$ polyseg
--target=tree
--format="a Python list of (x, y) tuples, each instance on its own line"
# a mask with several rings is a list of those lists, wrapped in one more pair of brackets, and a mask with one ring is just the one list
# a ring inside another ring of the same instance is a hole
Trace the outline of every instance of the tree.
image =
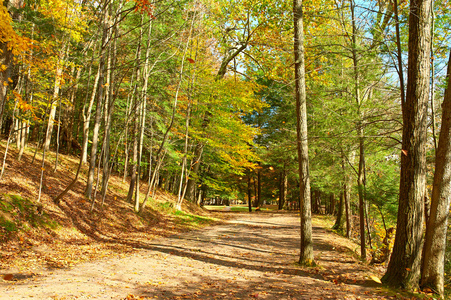
[(450, 54), (447, 75), (447, 86), (442, 107), (442, 122), (436, 158), (430, 213), (426, 229), (421, 277), (421, 286), (430, 288), (443, 296), (444, 292), (444, 264), (446, 245), (451, 194), (451, 94), (451, 52)]
[(406, 100), (402, 105), (403, 125), (401, 163), (400, 188), (396, 234), (393, 251), (385, 276), (381, 279), (389, 285), (412, 290), (418, 287), (420, 278), (421, 256), (423, 232), (423, 222), (424, 218), (423, 207), (426, 179), (426, 159), (425, 150), (427, 129), (427, 108), (429, 97), (430, 45), (431, 20), (430, 16), (432, 0), (411, 0), (410, 3), (408, 56), (408, 74)]
[(307, 120), (306, 92), (305, 77), (303, 17), (302, 0), (293, 0), (294, 29), (294, 45), (295, 67), (295, 80), (296, 86), (295, 90), (296, 104), (297, 130), (297, 142), (299, 170), (299, 175), (301, 202), (300, 208), (301, 226), (300, 264), (305, 265), (314, 265), (311, 216), (311, 203), (309, 170), (308, 149)]
[(18, 55), (24, 53), (28, 45), (28, 40), (18, 35), (12, 26), (13, 19), (17, 18), (17, 14), (9, 13), (8, 8), (19, 8), (21, 4), (19, 0), (11, 0), (13, 1), (5, 0), (0, 5), (0, 126), (1, 128), (6, 103), (8, 87), (13, 83), (11, 79), (12, 75), (13, 57)]

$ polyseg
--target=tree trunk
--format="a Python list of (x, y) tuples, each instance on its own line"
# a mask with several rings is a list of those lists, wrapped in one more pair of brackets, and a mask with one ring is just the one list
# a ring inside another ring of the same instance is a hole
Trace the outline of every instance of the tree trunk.
[(192, 201), (194, 198), (195, 193), (196, 189), (196, 179), (198, 172), (199, 174), (200, 167), (200, 163), (203, 151), (204, 144), (202, 143), (198, 143), (195, 148), (193, 160), (191, 164), (192, 165), (192, 169), (190, 173), (191, 175), (188, 181), (187, 186), (186, 197), (187, 199)]
[(430, 46), (431, 20), (430, 16), (431, 8), (431, 0), (411, 0), (410, 5), (409, 28), (409, 40), (408, 77), (406, 101), (403, 107), (403, 127), (399, 202), (396, 234), (393, 251), (386, 273), (382, 279), (389, 285), (411, 290), (419, 286), (424, 213), (423, 215), (423, 204), (426, 179), (426, 158), (425, 154), (427, 138), (427, 108), (429, 97)]
[[(112, 30), (111, 36), (112, 42), (109, 43), (108, 48), (107, 75), (107, 92), (105, 96), (104, 112), (105, 110), (104, 124), (103, 156), (102, 185), (101, 184), (102, 199), (101, 206), (103, 207), (106, 198), (111, 170), (110, 165), (110, 135), (112, 119), (114, 108), (115, 97), (114, 92), (114, 80), (115, 82), (114, 70), (116, 66), (117, 44), (117, 25)], [(122, 8), (121, 4), (115, 14), (115, 20), (114, 24), (117, 24), (118, 15), (117, 11)]]
[(358, 185), (359, 205), (359, 220), (360, 236), (360, 240), (361, 260), (366, 260), (366, 254), (365, 221), (365, 212), (364, 208), (365, 204), (364, 193), (364, 167), (365, 163), (364, 152), (363, 129), (359, 130), (359, 134), (362, 134), (361, 138), (359, 138), (359, 153), (360, 151), (359, 160)]
[(309, 167), (307, 129), (307, 118), (305, 76), (304, 50), (303, 15), (302, 4), (302, 0), (293, 0), (294, 29), (294, 45), (295, 67), (295, 77), (296, 87), (295, 91), (296, 97), (297, 133), (297, 143), (300, 185), (300, 218), (301, 232), (300, 255), (299, 263), (302, 265), (314, 265), (312, 235), (311, 212), (311, 201), (310, 188)]
[(103, 25), (102, 42), (100, 52), (99, 72), (99, 76), (96, 107), (96, 113), (92, 141), (90, 162), (89, 167), (87, 184), (85, 194), (88, 199), (91, 199), (94, 179), (94, 176), (97, 158), (97, 153), (99, 134), (101, 120), (102, 114), (102, 103), (104, 96), (104, 78), (105, 60), (107, 43), (109, 27), (108, 21), (108, 9), (106, 6), (103, 18)]
[(11, 76), (12, 60), (13, 56), (10, 50), (8, 50), (6, 43), (0, 42), (0, 65), (6, 66), (6, 69), (0, 69), (0, 129), (2, 126), (2, 122), (6, 101), (6, 97), (8, 89), (9, 83), (8, 78), (12, 77)]
[(338, 208), (336, 221), (333, 227), (333, 229), (339, 231), (337, 232), (342, 232), (345, 218), (343, 218), (344, 208), (344, 192), (340, 193), (339, 205)]
[(50, 114), (49, 112), (47, 127), (44, 145), (45, 150), (48, 151), (50, 146), (51, 138), (53, 131), (53, 127), (56, 114), (56, 110), (57, 106), (56, 103), (58, 99), (62, 78), (63, 66), (62, 62), (65, 56), (63, 49), (57, 62), (53, 95), (50, 106)]
[(250, 172), (249, 172), (247, 180), (247, 186), (248, 202), (248, 206), (249, 212), (252, 212), (252, 194), (251, 181), (251, 177)]
[[(66, 115), (65, 125), (67, 133), (67, 141), (66, 150), (67, 154), (70, 154), (72, 149), (72, 141), (76, 141), (78, 146), (77, 136), (73, 137), (75, 119), (74, 116), (76, 109), (76, 101), (75, 101), (79, 86), (79, 84), (82, 68), (78, 66), (76, 73), (75, 84), (71, 93), (70, 100), (71, 105), (67, 106)], [(78, 132), (78, 125), (76, 126), (75, 132)], [(77, 119), (79, 120), (79, 116)], [(78, 123), (79, 123), (77, 120), (77, 125)], [(80, 114), (77, 115), (80, 116)]]
[(283, 209), (286, 199), (287, 180), (286, 172), (285, 169), (280, 173), (279, 193), (279, 202), (278, 209), (281, 210)]
[[(191, 103), (189, 98), (188, 100), (189, 102), (187, 107), (185, 123), (185, 136), (184, 151), (181, 165), (181, 169), (180, 182), (178, 193), (178, 197), (176, 205), (176, 209), (181, 210), (182, 208), (182, 204), (188, 185), (189, 176), (188, 172), (187, 163), (188, 145), (189, 137), (189, 128), (191, 108)], [(195, 195), (193, 195), (191, 200), (189, 201), (193, 201)], [(182, 188), (184, 188), (184, 192), (182, 194)], [(187, 179), (183, 179), (185, 175)]]
[(360, 93), (359, 59), (356, 47), (357, 45), (357, 38), (358, 32), (355, 20), (355, 5), (354, 0), (350, 0), (352, 31), (352, 55), (354, 74), (354, 84), (355, 92), (354, 96), (356, 102), (358, 118), (356, 131), (358, 136), (359, 146), (359, 157), (358, 178), (357, 182), (358, 184), (359, 206), (359, 214), (360, 236), (361, 259), (366, 260), (366, 249), (365, 226), (365, 220), (364, 207), (365, 203), (364, 194), (364, 177), (365, 157), (363, 119), (364, 118), (361, 107), (363, 102)]
[[(127, 195), (127, 202), (132, 202), (136, 184), (137, 177), (137, 171), (138, 149), (138, 123), (137, 116), (136, 116), (134, 121), (133, 134), (133, 149), (132, 160), (131, 173), (131, 177), (128, 194)], [(137, 103), (135, 106), (138, 107)]]
[(261, 207), (263, 205), (263, 201), (261, 195), (261, 171), (260, 167), (257, 171), (257, 194), (258, 202), (257, 206)]
[[(139, 181), (140, 179), (138, 175), (138, 160), (139, 152), (138, 154), (139, 143), (138, 136), (140, 123), (139, 121), (140, 111), (139, 107), (140, 107), (141, 100), (138, 94), (138, 87), (140, 79), (140, 67), (141, 51), (143, 35), (141, 30), (137, 46), (135, 57), (136, 61), (135, 72), (135, 81), (132, 92), (130, 104), (134, 122), (133, 123), (133, 129), (132, 133), (133, 143), (133, 148), (131, 172), (131, 177), (128, 194), (127, 195), (127, 202), (132, 203), (134, 194), (135, 196), (134, 203), (135, 207), (135, 211), (138, 211), (139, 205)], [(141, 16), (141, 29), (143, 22), (143, 16)], [(136, 195), (135, 192), (135, 187), (136, 189)]]
[(430, 288), (443, 296), (444, 292), (444, 263), (446, 247), (449, 214), (451, 194), (451, 100), (451, 52), (448, 64), (447, 80), (448, 84), (445, 93), (444, 100), (442, 106), (442, 122), (437, 151), (430, 213), (427, 225), (425, 238), (423, 263), (421, 275), (421, 286)]
[(336, 194), (332, 193), (330, 195), (330, 207), (329, 212), (332, 216), (335, 215), (336, 208), (336, 204), (335, 195)]
[[(140, 204), (140, 190), (141, 168), (142, 157), (143, 151), (144, 133), (146, 109), (146, 103), (147, 87), (148, 77), (146, 73), (148, 66), (149, 42), (146, 47), (146, 55), (144, 68), (143, 72), (145, 84), (142, 88), (141, 93), (139, 97), (139, 101), (136, 105), (136, 109), (138, 124), (138, 132), (136, 133), (138, 141), (137, 168), (136, 193), (135, 191), (135, 212), (139, 212)], [(143, 23), (140, 28), (140, 33), (139, 44), (142, 44), (143, 34)], [(136, 75), (139, 83), (139, 74)], [(141, 24), (143, 20), (142, 18)]]
[[(0, 66), (5, 66), (5, 68), (0, 68), (0, 128), (2, 128), (2, 122), (6, 105), (8, 88), (10, 84), (9, 80), (12, 76), (11, 77), (13, 62), (13, 54), (11, 49), (8, 44), (2, 41), (0, 44)], [(16, 0), (11, 1), (4, 1), (0, 5), (4, 5), (7, 10), (12, 6), (19, 10), (20, 6), (20, 2)], [(13, 20), (15, 17), (13, 14)]]
[(89, 129), (92, 112), (92, 108), (94, 104), (99, 82), (101, 69), (100, 68), (100, 64), (98, 67), (90, 99), (89, 104), (87, 104), (88, 93), (89, 87), (89, 78), (91, 78), (92, 65), (94, 61), (94, 52), (92, 57), (91, 62), (88, 73), (88, 79), (86, 97), (83, 106), (82, 110), (83, 120), (83, 130), (82, 151), (81, 155), (83, 164), (87, 163), (88, 144), (89, 138)]

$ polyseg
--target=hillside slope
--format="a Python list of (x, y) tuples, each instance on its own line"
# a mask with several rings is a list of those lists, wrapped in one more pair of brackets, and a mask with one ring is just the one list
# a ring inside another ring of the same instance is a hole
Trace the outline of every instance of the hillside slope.
[[(175, 211), (172, 204), (175, 200), (172, 195), (163, 191), (157, 191), (157, 200), (151, 200), (142, 216), (134, 213), (132, 204), (125, 202), (128, 183), (117, 176), (111, 176), (108, 193), (103, 207), (97, 199), (92, 214), (90, 211), (91, 203), (83, 196), (87, 167), (83, 168), (82, 173), (74, 189), (67, 194), (57, 206), (52, 200), (73, 180), (78, 164), (78, 158), (59, 154), (58, 168), (54, 173), (55, 156), (52, 152), (46, 156), (41, 201), (37, 202), (39, 190), (42, 156), (38, 153), (34, 161), (32, 151), (26, 151), (21, 161), (17, 161), (17, 152), (11, 145), (8, 153), (5, 172), (0, 184), (0, 269), (5, 270), (37, 270), (45, 268), (58, 268), (71, 266), (77, 263), (107, 256), (123, 254), (132, 251), (133, 242), (145, 241), (160, 236), (166, 236), (220, 221), (213, 214), (189, 203), (184, 203), (183, 212)], [(3, 159), (6, 144), (3, 141), (0, 145), (0, 155)], [(144, 194), (147, 186), (143, 182), (141, 193)]]

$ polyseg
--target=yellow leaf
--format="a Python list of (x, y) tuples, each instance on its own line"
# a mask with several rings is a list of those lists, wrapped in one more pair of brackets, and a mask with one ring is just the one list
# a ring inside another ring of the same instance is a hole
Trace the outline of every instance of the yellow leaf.
[(373, 275), (370, 275), (370, 278), (374, 281), (380, 284), (382, 283), (379, 278)]

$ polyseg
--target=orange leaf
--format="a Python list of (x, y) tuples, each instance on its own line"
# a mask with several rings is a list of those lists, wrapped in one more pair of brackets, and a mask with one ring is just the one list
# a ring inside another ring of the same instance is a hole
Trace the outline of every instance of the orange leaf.
[(14, 278), (13, 274), (5, 274), (3, 277), (4, 280), (6, 280), (10, 281), (14, 279)]

